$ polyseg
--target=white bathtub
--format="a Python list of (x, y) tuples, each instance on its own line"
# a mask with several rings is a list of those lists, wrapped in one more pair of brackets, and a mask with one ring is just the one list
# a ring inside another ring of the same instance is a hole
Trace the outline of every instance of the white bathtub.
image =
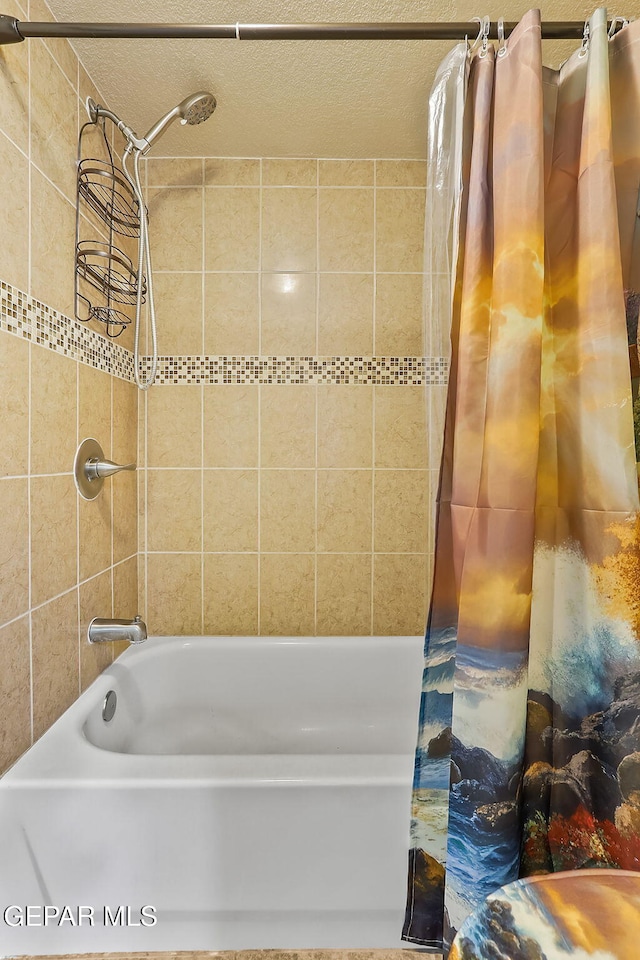
[[(422, 638), (233, 638), (154, 638), (124, 652), (0, 781), (0, 909), (20, 907), (0, 917), (0, 957), (15, 954), (155, 950), (229, 950), (271, 948), (399, 948), (404, 908), (412, 769), (422, 668)], [(107, 691), (116, 690), (118, 707), (110, 723), (101, 717)], [(52, 914), (45, 927), (44, 905), (72, 908), (63, 920)], [(141, 907), (155, 907), (156, 925), (141, 926)], [(104, 906), (108, 906), (118, 925), (104, 924)]]

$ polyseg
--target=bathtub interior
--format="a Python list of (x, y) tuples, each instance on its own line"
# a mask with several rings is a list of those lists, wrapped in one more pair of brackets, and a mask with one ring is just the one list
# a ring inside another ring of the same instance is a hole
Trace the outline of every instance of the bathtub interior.
[[(93, 905), (98, 915), (103, 906), (154, 904), (159, 921), (155, 927), (21, 929), (0, 931), (0, 956), (162, 950), (348, 949), (400, 949), (406, 877), (412, 766), (422, 665), (422, 638), (155, 638), (139, 649), (130, 649), (99, 677), (0, 782), (0, 857), (13, 868), (0, 871), (0, 898), (6, 903), (76, 903)], [(112, 722), (104, 723), (101, 706), (109, 689), (116, 689), (119, 702)], [(253, 721), (241, 719), (251, 709)]]
[(102, 701), (91, 706), (81, 730), (88, 741), (103, 750), (140, 755), (325, 755), (412, 754), (415, 740), (417, 701), (405, 695), (416, 672), (416, 638), (369, 639), (355, 638), (209, 638), (193, 637), (131, 651), (107, 671), (118, 700), (112, 720), (103, 720)]

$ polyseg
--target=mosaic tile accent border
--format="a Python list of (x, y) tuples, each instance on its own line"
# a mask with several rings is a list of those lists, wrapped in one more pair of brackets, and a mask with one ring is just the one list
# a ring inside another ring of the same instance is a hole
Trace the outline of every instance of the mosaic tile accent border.
[[(159, 358), (156, 383), (162, 385), (235, 384), (323, 384), (404, 385), (446, 385), (448, 378), (449, 360), (444, 357), (369, 357), (201, 356), (167, 356)], [(0, 281), (0, 329), (127, 381), (134, 381), (134, 364), (132, 352), (73, 319), (67, 317), (4, 281)], [(151, 358), (143, 357), (141, 364), (145, 377), (150, 374)]]
[[(157, 385), (238, 384), (321, 384), (407, 385), (445, 385), (448, 380), (449, 359), (444, 357), (430, 358), (418, 357), (319, 357), (198, 356), (168, 356), (159, 358), (156, 381)], [(150, 372), (150, 358), (145, 357), (143, 363), (145, 374)]]
[(62, 314), (7, 283), (0, 280), (0, 329), (40, 345), (122, 379), (132, 381), (134, 377), (133, 354), (113, 340), (109, 340), (81, 323)]

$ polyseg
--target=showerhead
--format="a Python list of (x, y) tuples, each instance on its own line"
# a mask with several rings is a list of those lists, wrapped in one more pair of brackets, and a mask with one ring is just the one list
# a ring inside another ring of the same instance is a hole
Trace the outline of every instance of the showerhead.
[(144, 155), (149, 151), (154, 141), (160, 136), (174, 120), (180, 118), (181, 124), (197, 125), (207, 120), (212, 114), (216, 108), (217, 104), (216, 98), (209, 92), (198, 92), (188, 97), (167, 113), (151, 127), (145, 136), (141, 138), (113, 112), (97, 104), (89, 97), (86, 102), (87, 111), (91, 122), (96, 123), (100, 117), (107, 117), (112, 120), (127, 139), (128, 143), (125, 153), (129, 155), (134, 149)]
[(185, 99), (178, 105), (178, 109), (182, 118), (182, 122), (191, 125), (197, 125), (207, 120), (212, 114), (216, 108), (217, 102), (215, 98), (212, 94), (204, 92), (199, 92)]
[(205, 121), (211, 116), (217, 105), (215, 97), (211, 93), (205, 92), (198, 92), (185, 99), (159, 120), (147, 133), (142, 139), (145, 143), (142, 152), (146, 154), (155, 140), (164, 132), (173, 120), (180, 118), (182, 124), (196, 125)]

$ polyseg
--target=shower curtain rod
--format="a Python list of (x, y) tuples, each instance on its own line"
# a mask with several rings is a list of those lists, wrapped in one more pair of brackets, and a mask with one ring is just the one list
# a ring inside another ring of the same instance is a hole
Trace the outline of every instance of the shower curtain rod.
[[(225, 25), (205, 24), (133, 23), (78, 23), (21, 21), (8, 15), (0, 15), (0, 44), (20, 42), (28, 38), (156, 38), (160, 39), (179, 38), (191, 39), (222, 38), (245, 40), (429, 40), (461, 40), (468, 36), (473, 40), (479, 30), (476, 22), (376, 23), (357, 23), (237, 24)], [(542, 24), (542, 39), (582, 39), (584, 30), (584, 21), (559, 21)], [(489, 37), (497, 40), (497, 22), (491, 22)], [(515, 28), (516, 22), (504, 23), (505, 37)]]

